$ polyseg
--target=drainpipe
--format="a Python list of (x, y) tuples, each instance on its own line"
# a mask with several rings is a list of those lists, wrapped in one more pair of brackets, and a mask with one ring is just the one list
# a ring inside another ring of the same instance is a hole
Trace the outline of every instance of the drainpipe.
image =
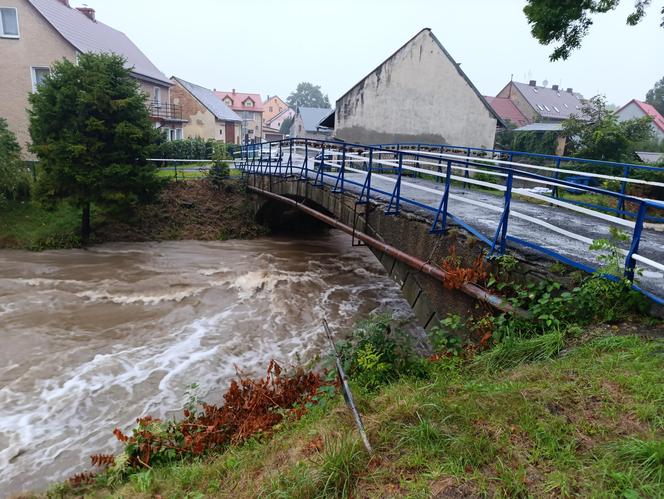
[[(442, 282), (446, 281), (447, 273), (439, 267), (408, 254), (373, 237), (361, 232), (353, 231), (353, 228), (346, 225), (333, 218), (323, 214), (292, 199), (252, 186), (246, 186), (251, 190), (296, 208), (311, 216), (360, 240), (366, 244), (404, 263), (417, 271), (424, 273)], [(490, 293), (475, 284), (466, 282), (459, 289), (470, 297), (486, 303), (498, 310), (524, 317), (528, 315), (525, 311), (515, 308), (500, 297)]]

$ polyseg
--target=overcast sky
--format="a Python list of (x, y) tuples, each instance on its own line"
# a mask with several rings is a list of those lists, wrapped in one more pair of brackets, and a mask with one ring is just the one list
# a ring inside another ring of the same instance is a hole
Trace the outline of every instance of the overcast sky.
[[(98, 20), (126, 33), (167, 76), (175, 75), (210, 88), (260, 93), (263, 97), (276, 94), (285, 99), (301, 80), (319, 84), (333, 102), (422, 28), (429, 27), (483, 94), (494, 95), (514, 76), (516, 81), (538, 80), (573, 88), (588, 98), (602, 92), (609, 102), (620, 105), (633, 98), (644, 99), (646, 91), (664, 75), (664, 29), (659, 27), (659, 4), (652, 6), (645, 20), (636, 27), (626, 26), (625, 20), (635, 2), (624, 0), (616, 11), (598, 16), (582, 47), (567, 61), (552, 63), (547, 59), (553, 48), (539, 45), (532, 37), (522, 10), (525, 0), (280, 0), (229, 1), (225, 0), (86, 0), (88, 5), (96, 9)], [(83, 4), (71, 0), (72, 7)]]

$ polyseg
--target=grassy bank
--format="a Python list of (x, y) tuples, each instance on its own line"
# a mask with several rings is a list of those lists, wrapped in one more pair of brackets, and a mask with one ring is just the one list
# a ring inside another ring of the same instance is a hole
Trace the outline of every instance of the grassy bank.
[(116, 487), (98, 486), (72, 492), (65, 485), (52, 490), (52, 496), (83, 495), (91, 497), (280, 497), (287, 498), (336, 497), (478, 497), (551, 497), (570, 496), (593, 497), (664, 497), (664, 342), (638, 337), (632, 325), (588, 329), (582, 336), (567, 339), (562, 351), (555, 358), (503, 368), (485, 356), (495, 355), (493, 349), (470, 360), (449, 356), (430, 364), (427, 379), (404, 378), (370, 393), (355, 386), (356, 398), (375, 452), (371, 457), (365, 451), (340, 395), (313, 409), (298, 422), (281, 424), (273, 436), (255, 439), (199, 460), (145, 470)]
[[(156, 203), (139, 207), (133, 212), (120, 215), (107, 213), (94, 207), (92, 212), (93, 228), (92, 243), (120, 241), (150, 241), (191, 239), (208, 240), (223, 240), (233, 238), (250, 238), (265, 234), (265, 229), (256, 224), (246, 202), (246, 197), (239, 179), (229, 179), (219, 189), (204, 180), (171, 182), (165, 188)], [(0, 218), (0, 248), (39, 250), (79, 247), (81, 243), (80, 236), (80, 211), (66, 203), (61, 203), (51, 212), (34, 201), (8, 203), (2, 210)]]

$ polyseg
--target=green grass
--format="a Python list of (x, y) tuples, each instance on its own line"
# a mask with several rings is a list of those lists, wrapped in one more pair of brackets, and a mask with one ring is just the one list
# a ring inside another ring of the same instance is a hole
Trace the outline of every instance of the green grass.
[[(159, 177), (175, 179), (180, 180), (205, 178), (208, 174), (207, 170), (201, 170), (199, 164), (195, 164), (191, 165), (178, 165), (177, 170), (172, 167), (167, 167), (164, 169), (160, 169), (157, 173)], [(230, 168), (230, 178), (236, 178), (241, 176), (241, 170)], [(196, 168), (196, 171), (182, 171), (182, 168)]]
[(77, 247), (81, 244), (79, 235), (81, 219), (81, 211), (66, 203), (60, 203), (53, 212), (46, 210), (37, 203), (32, 201), (12, 202), (2, 208), (0, 218), (0, 247), (39, 250), (53, 248), (66, 248)]
[(481, 355), (477, 362), (486, 362), (486, 370), (454, 358), (434, 364), (429, 380), (402, 380), (372, 394), (356, 389), (356, 399), (375, 452), (372, 457), (365, 452), (351, 418), (340, 397), (312, 411), (297, 423), (284, 423), (272, 437), (258, 438), (201, 461), (156, 469), (116, 488), (99, 486), (86, 492), (90, 497), (248, 497), (302, 498), (325, 497), (430, 497), (434, 495), (457, 497), (472, 495), (503, 497), (664, 497), (664, 343), (631, 336), (600, 336), (561, 350), (554, 332), (539, 346), (547, 355), (532, 355), (533, 345), (510, 346), (510, 354), (486, 361), (490, 354)]

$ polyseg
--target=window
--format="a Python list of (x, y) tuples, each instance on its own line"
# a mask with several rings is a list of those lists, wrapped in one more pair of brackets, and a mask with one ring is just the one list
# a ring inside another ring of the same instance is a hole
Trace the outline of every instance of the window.
[(244, 102), (244, 106), (247, 107), (253, 107), (254, 102), (249, 99), (248, 99)]
[(273, 112), (273, 108), (271, 105), (269, 108), (269, 112), (272, 113)]
[(161, 103), (161, 88), (156, 86), (154, 88), (154, 95), (153, 99), (155, 104), (158, 105)]
[(182, 128), (178, 128), (174, 129), (170, 128), (164, 128), (164, 132), (166, 136), (167, 140), (173, 141), (176, 140), (181, 140), (183, 137), (183, 132)]
[(19, 38), (19, 34), (18, 17), (16, 8), (0, 8), (0, 37), (13, 38)]
[(219, 130), (219, 134), (223, 136), (223, 129), (220, 128)]
[(232, 104), (232, 102), (230, 98), (226, 98), (225, 100), (224, 98), (224, 101), (227, 106), (231, 106)]
[(31, 67), (32, 77), (32, 88), (33, 92), (37, 92), (38, 88), (43, 82), (46, 76), (48, 76), (50, 72), (50, 69), (46, 67)]

